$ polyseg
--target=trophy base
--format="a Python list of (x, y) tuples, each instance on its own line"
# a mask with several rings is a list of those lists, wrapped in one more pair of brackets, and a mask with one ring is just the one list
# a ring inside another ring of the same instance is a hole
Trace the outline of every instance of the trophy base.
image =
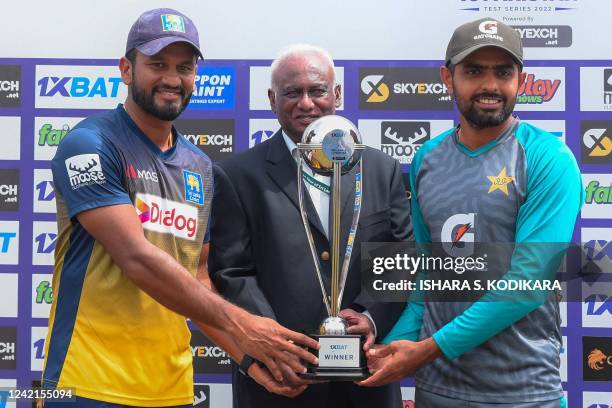
[(361, 335), (317, 335), (310, 336), (320, 342), (320, 350), (308, 350), (319, 358), (319, 365), (313, 365), (309, 363), (306, 366), (307, 372), (300, 375), (301, 378), (320, 381), (358, 381), (367, 378), (370, 374), (367, 367), (367, 363), (363, 349), (363, 345), (365, 341), (365, 336)]
[(338, 368), (325, 368), (313, 367), (312, 369), (308, 366), (307, 372), (299, 375), (301, 378), (310, 380), (321, 381), (358, 381), (366, 379), (370, 375), (367, 367), (354, 369)]

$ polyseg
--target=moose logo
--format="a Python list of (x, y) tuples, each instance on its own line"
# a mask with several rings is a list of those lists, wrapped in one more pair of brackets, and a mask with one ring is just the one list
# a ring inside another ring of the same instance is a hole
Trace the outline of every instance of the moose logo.
[(100, 163), (99, 154), (83, 154), (70, 157), (64, 161), (67, 169), (71, 187), (75, 190), (83, 186), (94, 184), (104, 184), (106, 180)]

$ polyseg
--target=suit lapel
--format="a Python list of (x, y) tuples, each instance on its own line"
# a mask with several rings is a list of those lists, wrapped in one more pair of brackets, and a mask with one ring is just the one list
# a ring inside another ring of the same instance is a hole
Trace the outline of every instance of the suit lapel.
[[(273, 181), (290, 200), (299, 212), (298, 188), (297, 177), (297, 166), (295, 161), (289, 152), (283, 138), (281, 129), (270, 140), (269, 147), (266, 159), (267, 163), (266, 171)], [(307, 217), (311, 225), (315, 228), (324, 236), (325, 236), (323, 227), (308, 193), (304, 191), (304, 204)]]

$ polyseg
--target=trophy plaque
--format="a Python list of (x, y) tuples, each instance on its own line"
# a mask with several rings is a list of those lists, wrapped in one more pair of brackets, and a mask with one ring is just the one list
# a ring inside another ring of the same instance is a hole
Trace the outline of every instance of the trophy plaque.
[[(308, 364), (306, 373), (300, 375), (304, 378), (316, 380), (355, 381), (366, 378), (369, 374), (363, 348), (365, 336), (347, 334), (348, 323), (338, 315), (339, 313), (361, 207), (362, 191), (362, 163), (361, 152), (365, 147), (362, 143), (360, 133), (353, 123), (347, 119), (336, 115), (328, 115), (313, 122), (305, 129), (301, 142), (297, 144), (298, 152), (298, 197), (301, 216), (309, 244), (328, 317), (320, 325), (318, 333), (310, 335), (319, 341), (320, 350), (309, 350), (319, 357), (319, 365)], [(331, 177), (331, 222), (331, 269), (330, 290), (329, 297), (321, 274), (321, 267), (307, 217), (304, 204), (304, 163), (315, 173)], [(350, 172), (355, 166), (355, 193), (352, 220), (342, 264), (340, 250), (340, 232), (341, 176)]]

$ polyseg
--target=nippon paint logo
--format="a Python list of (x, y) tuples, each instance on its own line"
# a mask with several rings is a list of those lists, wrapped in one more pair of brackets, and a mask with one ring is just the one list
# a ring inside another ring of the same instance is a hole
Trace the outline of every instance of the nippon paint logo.
[(195, 81), (195, 89), (192, 95), (188, 108), (191, 109), (206, 110), (233, 109), (235, 105), (235, 67), (200, 66), (198, 70)]
[(135, 202), (135, 206), (142, 225), (144, 229), (155, 232), (174, 235), (179, 238), (190, 240), (194, 240), (197, 232), (197, 224), (198, 211), (196, 207), (190, 205), (169, 200), (150, 194), (137, 194)]
[(521, 84), (518, 91), (516, 103), (516, 110), (525, 111), (560, 111), (565, 110), (565, 69), (562, 67), (526, 67), (525, 71), (527, 74), (525, 82)]
[(119, 103), (124, 101), (127, 95), (127, 89), (123, 84), (117, 67), (111, 66), (72, 66), (50, 65), (36, 65), (36, 85), (35, 108), (62, 108), (93, 109), (108, 109), (113, 108)]

